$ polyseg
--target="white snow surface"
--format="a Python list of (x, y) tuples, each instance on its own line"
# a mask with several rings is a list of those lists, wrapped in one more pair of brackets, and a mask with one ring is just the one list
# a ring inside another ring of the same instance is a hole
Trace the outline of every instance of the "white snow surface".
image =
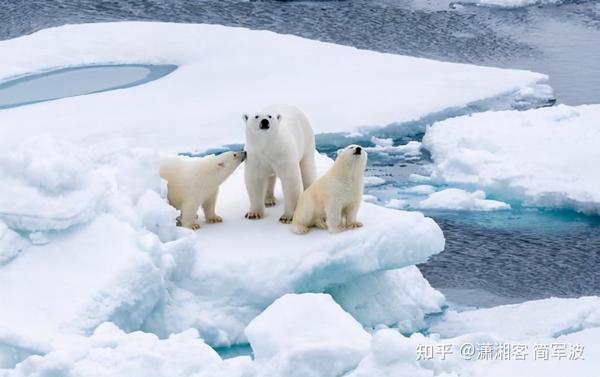
[(449, 210), (466, 211), (482, 211), (505, 210), (512, 208), (506, 203), (495, 200), (486, 199), (485, 192), (478, 190), (473, 192), (469, 192), (461, 189), (453, 188), (449, 188), (436, 192), (432, 193), (425, 199), (418, 203), (418, 208), (427, 209)]
[(524, 111), (487, 112), (449, 119), (434, 124), (427, 132), (423, 140), (424, 147), (431, 152), (434, 163), (432, 179), (470, 189), (481, 189), (507, 202), (519, 202), (525, 205), (549, 208), (567, 208), (589, 213), (600, 213), (600, 171), (596, 165), (600, 158), (600, 105), (560, 106)]
[(150, 22), (120, 22), (61, 26), (0, 42), (0, 78), (5, 79), (33, 72), (71, 66), (122, 63), (175, 64), (180, 68), (163, 78), (137, 87), (69, 98), (0, 111), (0, 123), (3, 127), (0, 148), (10, 147), (30, 135), (51, 131), (71, 140), (79, 140), (93, 134), (115, 132), (125, 136), (135, 146), (154, 147), (166, 152), (200, 150), (244, 141), (241, 113), (255, 111), (274, 103), (292, 103), (306, 113), (316, 133), (354, 131), (363, 126), (383, 126), (393, 123), (415, 120), (432, 113), (465, 106), (471, 102), (508, 95), (520, 96), (548, 77), (537, 73), (452, 63), (368, 51), (269, 32), (213, 25), (156, 23)]

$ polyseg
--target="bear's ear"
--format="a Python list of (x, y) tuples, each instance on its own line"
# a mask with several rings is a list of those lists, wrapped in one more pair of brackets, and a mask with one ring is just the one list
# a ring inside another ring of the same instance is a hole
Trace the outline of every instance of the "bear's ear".
[(244, 122), (248, 121), (249, 117), (249, 115), (245, 113), (243, 115), (242, 113), (242, 118)]
[(276, 117), (278, 121), (281, 121), (282, 117), (282, 115), (281, 114), (277, 114)]

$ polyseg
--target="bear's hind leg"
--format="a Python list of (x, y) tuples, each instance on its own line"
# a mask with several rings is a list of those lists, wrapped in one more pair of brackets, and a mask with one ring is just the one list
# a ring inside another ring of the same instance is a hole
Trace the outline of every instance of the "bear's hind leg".
[(273, 175), (268, 178), (267, 190), (265, 198), (265, 206), (268, 207), (272, 207), (276, 205), (276, 200), (274, 194), (274, 190), (276, 182), (276, 177), (277, 176)]
[(220, 216), (216, 215), (215, 210), (216, 202), (218, 195), (218, 188), (214, 193), (210, 195), (207, 199), (202, 205), (203, 210), (205, 217), (206, 223), (219, 223), (223, 221), (223, 220)]
[(200, 225), (197, 222), (197, 211), (200, 206), (193, 202), (184, 202), (181, 209), (181, 226), (194, 230), (200, 229)]

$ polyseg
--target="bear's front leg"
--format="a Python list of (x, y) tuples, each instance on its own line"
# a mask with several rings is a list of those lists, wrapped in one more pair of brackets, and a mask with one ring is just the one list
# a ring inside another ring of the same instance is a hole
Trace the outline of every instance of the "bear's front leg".
[(276, 182), (276, 177), (277, 176), (273, 175), (268, 178), (267, 193), (266, 191), (265, 202), (265, 206), (268, 207), (272, 207), (276, 205), (276, 200), (274, 194), (274, 190)]
[(362, 227), (363, 225), (362, 223), (357, 221), (357, 215), (360, 204), (360, 202), (356, 202), (347, 207), (346, 212), (346, 228), (349, 229), (353, 229)]
[(264, 204), (267, 188), (268, 175), (252, 164), (247, 163), (245, 170), (245, 182), (250, 202), (250, 208), (245, 217), (248, 219), (260, 219), (264, 217), (265, 202)]
[(337, 233), (346, 229), (343, 223), (342, 208), (335, 202), (328, 205), (325, 210), (326, 212), (326, 222), (327, 228), (330, 233)]
[(281, 169), (285, 171), (280, 176), (284, 197), (284, 212), (279, 221), (282, 223), (288, 224), (292, 222), (293, 217), (299, 197), (302, 192), (302, 179), (299, 165), (295, 166), (284, 169)]
[(219, 223), (223, 221), (223, 220), (220, 216), (216, 215), (215, 210), (216, 202), (218, 195), (218, 189), (208, 197), (208, 198), (202, 205), (203, 210), (205, 217), (206, 223)]
[(194, 230), (200, 229), (200, 225), (197, 222), (197, 211), (199, 207), (196, 203), (192, 202), (183, 202), (181, 209), (181, 217), (180, 215), (181, 226)]

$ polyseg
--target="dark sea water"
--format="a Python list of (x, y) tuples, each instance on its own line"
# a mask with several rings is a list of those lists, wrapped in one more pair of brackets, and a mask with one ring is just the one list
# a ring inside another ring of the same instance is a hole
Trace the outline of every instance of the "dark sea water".
[[(600, 1), (564, 1), (562, 5), (536, 6), (509, 10), (455, 5), (446, 0), (255, 1), (151, 0), (76, 1), (0, 0), (0, 39), (13, 38), (49, 27), (75, 23), (138, 20), (220, 24), (268, 30), (368, 49), (457, 62), (535, 70), (549, 74), (558, 102), (570, 104), (600, 103)], [(567, 211), (547, 211), (520, 207), (518, 203), (513, 203), (510, 211), (479, 213), (445, 211), (427, 212), (443, 229), (446, 239), (446, 250), (419, 267), (433, 286), (442, 290), (452, 302), (458, 305), (484, 306), (554, 296), (600, 295), (600, 220), (596, 217), (586, 216)], [(372, 153), (367, 174), (385, 178), (386, 184), (366, 190), (383, 201), (398, 196), (398, 190), (415, 185), (407, 180), (409, 174), (422, 172), (430, 162), (426, 152), (420, 156), (385, 156)], [(422, 133), (395, 139), (397, 145), (421, 139)], [(335, 147), (322, 140), (319, 149), (330, 154)], [(370, 140), (357, 140), (366, 146)]]

